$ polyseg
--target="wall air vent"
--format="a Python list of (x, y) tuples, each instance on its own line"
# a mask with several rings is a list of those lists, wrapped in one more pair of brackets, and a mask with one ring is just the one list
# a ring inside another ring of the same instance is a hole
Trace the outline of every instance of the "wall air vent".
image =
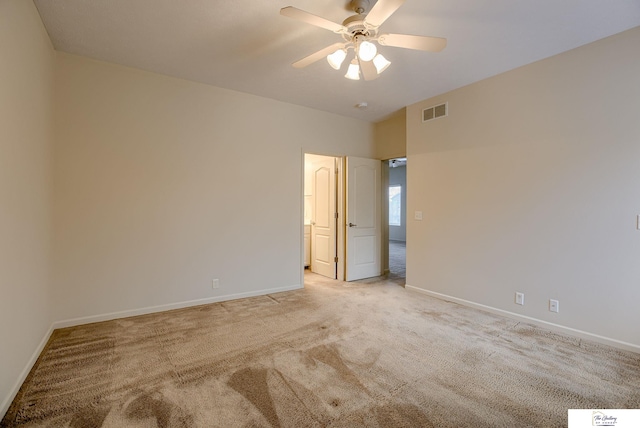
[(439, 105), (423, 109), (422, 114), (422, 122), (425, 122), (434, 119), (447, 116), (448, 114), (448, 103), (444, 103)]

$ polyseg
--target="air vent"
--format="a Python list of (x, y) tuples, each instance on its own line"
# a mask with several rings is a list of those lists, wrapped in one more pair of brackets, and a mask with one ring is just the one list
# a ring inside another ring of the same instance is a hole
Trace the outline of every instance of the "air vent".
[(424, 109), (422, 112), (422, 121), (425, 122), (434, 119), (447, 116), (448, 114), (448, 103), (443, 104)]

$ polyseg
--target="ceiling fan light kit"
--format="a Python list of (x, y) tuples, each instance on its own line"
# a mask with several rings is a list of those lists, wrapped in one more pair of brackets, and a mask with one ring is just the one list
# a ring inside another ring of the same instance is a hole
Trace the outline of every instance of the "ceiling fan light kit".
[(352, 80), (360, 80), (360, 68), (358, 63), (356, 59), (354, 58), (349, 65), (347, 72), (345, 75), (346, 78)]
[(383, 46), (397, 47), (432, 52), (438, 52), (446, 47), (446, 39), (437, 37), (419, 36), (400, 34), (384, 34), (378, 35), (378, 29), (406, 0), (378, 0), (368, 13), (369, 0), (352, 0), (351, 7), (357, 14), (346, 18), (341, 25), (291, 6), (280, 9), (281, 15), (296, 19), (333, 32), (342, 35), (345, 43), (335, 43), (293, 63), (295, 68), (302, 68), (326, 56), (328, 62), (332, 68), (339, 70), (347, 55), (347, 50), (353, 48), (355, 52), (354, 57), (350, 63), (345, 77), (352, 80), (360, 80), (360, 70), (365, 80), (372, 80), (376, 78), (390, 66), (391, 62), (378, 52), (375, 42)]
[(373, 60), (373, 63), (376, 68), (377, 73), (380, 74), (389, 67), (390, 63), (382, 54), (378, 54)]
[(377, 53), (377, 49), (374, 44), (366, 40), (360, 42), (357, 49), (357, 55), (361, 61), (369, 61), (373, 60)]
[(339, 49), (334, 52), (335, 53), (330, 54), (327, 56), (327, 60), (331, 67), (335, 69), (335, 70), (339, 70), (345, 58), (346, 58), (347, 52), (345, 49)]

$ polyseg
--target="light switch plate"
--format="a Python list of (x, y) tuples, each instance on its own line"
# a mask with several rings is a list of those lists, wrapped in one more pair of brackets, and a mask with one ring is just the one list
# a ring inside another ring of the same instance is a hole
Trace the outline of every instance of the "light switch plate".
[(414, 214), (414, 219), (417, 220), (421, 220), (423, 219), (423, 215), (422, 211), (415, 211)]

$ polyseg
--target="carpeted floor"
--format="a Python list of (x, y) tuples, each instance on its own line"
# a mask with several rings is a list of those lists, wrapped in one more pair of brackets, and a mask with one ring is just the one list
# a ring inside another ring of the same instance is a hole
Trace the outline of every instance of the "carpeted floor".
[(409, 291), (388, 280), (345, 283), (306, 273), (306, 288), (300, 290), (58, 330), (54, 333), (2, 423), (3, 427), (418, 427), (565, 427), (568, 408), (640, 408), (640, 355), (550, 333), (532, 326)]
[(406, 242), (402, 241), (389, 240), (389, 279), (393, 280), (401, 285), (405, 285), (406, 281)]

